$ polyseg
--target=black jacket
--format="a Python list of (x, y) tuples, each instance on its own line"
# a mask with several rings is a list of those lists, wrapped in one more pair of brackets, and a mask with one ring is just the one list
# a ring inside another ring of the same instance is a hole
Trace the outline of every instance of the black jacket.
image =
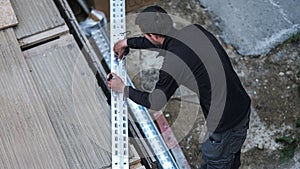
[(231, 64), (229, 57), (223, 48), (214, 36), (199, 25), (191, 25), (179, 30), (172, 31), (165, 39), (163, 45), (158, 47), (154, 45), (144, 37), (129, 38), (127, 41), (128, 47), (138, 49), (160, 49), (164, 50), (164, 60), (163, 65), (159, 72), (159, 79), (156, 84), (154, 91), (150, 93), (137, 90), (131, 87), (125, 87), (125, 95), (138, 104), (154, 110), (158, 110), (162, 108), (174, 93), (180, 84), (185, 86), (197, 93), (199, 98), (201, 107), (207, 120), (208, 130), (218, 132), (223, 132), (233, 127), (248, 114), (251, 100), (244, 89), (240, 81)]

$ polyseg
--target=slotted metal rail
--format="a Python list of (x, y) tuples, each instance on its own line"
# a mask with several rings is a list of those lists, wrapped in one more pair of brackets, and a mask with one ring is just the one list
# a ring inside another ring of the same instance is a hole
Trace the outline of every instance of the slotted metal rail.
[[(128, 133), (128, 116), (126, 99), (123, 95), (125, 94), (111, 91), (111, 111), (112, 133), (112, 169), (129, 169)], [(124, 39), (125, 27), (125, 0), (110, 0), (110, 14), (111, 18), (110, 23), (110, 35), (111, 39), (110, 43), (111, 49), (113, 49), (114, 44), (119, 40)], [(118, 61), (113, 51), (111, 51), (110, 54), (111, 71), (117, 74), (123, 80), (126, 85), (127, 80), (126, 65), (125, 58)]]
[[(110, 11), (110, 33), (111, 40), (110, 42), (105, 31), (102, 27), (100, 23), (91, 30), (91, 35), (110, 70), (120, 76), (124, 82), (133, 87), (134, 86), (126, 71), (125, 64), (126, 64), (125, 59), (118, 61), (114, 55), (113, 48), (114, 43), (124, 38), (126, 32), (125, 27), (126, 22), (125, 17), (125, 0), (111, 0), (110, 3), (111, 8)], [(128, 122), (126, 100), (124, 100), (123, 94), (119, 94), (112, 92), (111, 102), (112, 124), (112, 160), (112, 168), (129, 168), (128, 159)], [(163, 169), (178, 169), (178, 166), (168, 149), (146, 108), (135, 103), (129, 99), (127, 99), (127, 103), (133, 113), (136, 120), (139, 124), (159, 163)]]

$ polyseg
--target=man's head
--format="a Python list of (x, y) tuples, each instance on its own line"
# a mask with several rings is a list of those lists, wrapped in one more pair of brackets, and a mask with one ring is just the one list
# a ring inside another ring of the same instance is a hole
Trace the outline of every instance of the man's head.
[(151, 37), (151, 34), (159, 36), (164, 37), (170, 33), (170, 32), (173, 28), (173, 22), (171, 18), (165, 10), (159, 6), (155, 5), (154, 6), (150, 6), (144, 9), (137, 17), (135, 21), (136, 24), (139, 25), (140, 28), (143, 33)]

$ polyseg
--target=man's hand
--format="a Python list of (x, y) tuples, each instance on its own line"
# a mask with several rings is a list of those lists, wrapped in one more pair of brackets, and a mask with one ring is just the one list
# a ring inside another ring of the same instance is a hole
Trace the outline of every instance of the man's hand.
[(109, 73), (107, 78), (108, 82), (108, 87), (112, 89), (114, 91), (119, 93), (123, 93), (124, 91), (125, 85), (121, 78), (114, 73), (110, 73), (110, 75)]
[(119, 56), (118, 57), (118, 59), (122, 59), (122, 57), (128, 53), (128, 48), (126, 51), (127, 46), (128, 47), (127, 43), (127, 39), (122, 39), (124, 40), (121, 40), (115, 43), (113, 50), (114, 50), (115, 55)]

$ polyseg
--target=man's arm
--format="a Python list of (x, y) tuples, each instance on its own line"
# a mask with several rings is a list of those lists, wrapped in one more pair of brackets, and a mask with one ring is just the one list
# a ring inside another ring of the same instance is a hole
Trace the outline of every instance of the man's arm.
[(134, 37), (132, 38), (124, 39), (119, 41), (115, 44), (113, 49), (116, 56), (117, 55), (119, 60), (120, 59), (121, 59), (126, 52), (126, 48), (141, 49), (150, 49), (159, 48), (156, 45), (152, 44), (149, 40), (144, 37)]
[(154, 110), (159, 110), (163, 108), (163, 107), (174, 93), (178, 87), (178, 85), (172, 76), (162, 70), (160, 70), (159, 75), (159, 79), (157, 83), (156, 84), (155, 89), (151, 93), (140, 91), (131, 87), (127, 86), (126, 86), (124, 90), (125, 96), (129, 97), (132, 101), (145, 107)]
[(149, 40), (144, 37), (134, 37), (132, 38), (128, 38), (127, 40), (127, 44), (129, 48), (138, 49), (144, 49), (155, 48), (159, 48), (156, 45), (152, 44)]

